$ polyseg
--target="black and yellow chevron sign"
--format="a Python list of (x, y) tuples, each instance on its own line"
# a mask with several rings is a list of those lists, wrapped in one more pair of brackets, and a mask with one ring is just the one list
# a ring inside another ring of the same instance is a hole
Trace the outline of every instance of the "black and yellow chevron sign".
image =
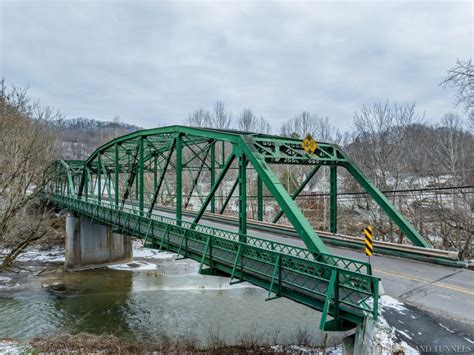
[(365, 243), (365, 254), (368, 256), (372, 256), (373, 254), (373, 239), (372, 228), (373, 227), (369, 226), (365, 228), (364, 227)]

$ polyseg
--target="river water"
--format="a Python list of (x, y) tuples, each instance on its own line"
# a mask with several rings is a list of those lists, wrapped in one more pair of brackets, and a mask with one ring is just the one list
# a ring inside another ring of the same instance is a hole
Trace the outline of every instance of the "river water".
[(204, 344), (214, 337), (231, 344), (256, 340), (268, 344), (301, 344), (302, 336), (316, 345), (334, 346), (341, 343), (344, 333), (324, 333), (318, 330), (320, 313), (307, 307), (283, 298), (266, 301), (267, 291), (247, 283), (229, 284), (229, 277), (207, 276), (198, 273), (198, 263), (188, 259), (176, 260), (176, 255), (168, 253), (159, 253), (155, 259), (148, 259), (148, 266), (143, 270), (132, 268), (127, 270), (101, 269), (71, 273), (63, 272), (59, 268), (54, 272), (47, 271), (37, 276), (29, 271), (10, 275), (10, 287), (0, 288), (0, 338), (28, 339), (35, 336), (87, 332), (97, 334), (114, 334), (120, 336), (129, 336), (139, 340), (167, 337), (173, 339), (195, 339), (199, 343)]

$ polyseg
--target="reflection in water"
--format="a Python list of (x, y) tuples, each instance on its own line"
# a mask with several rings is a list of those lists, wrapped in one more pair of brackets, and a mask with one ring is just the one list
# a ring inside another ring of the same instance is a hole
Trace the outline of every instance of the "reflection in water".
[(128, 300), (132, 285), (133, 274), (129, 272), (113, 273), (107, 270), (100, 270), (96, 271), (86, 271), (79, 273), (65, 273), (62, 284), (52, 286), (47, 288), (48, 292), (55, 296), (54, 300), (55, 308), (61, 316), (61, 326), (65, 329), (74, 334), (82, 332), (88, 332), (97, 334), (106, 333), (112, 330), (116, 334), (129, 334), (130, 330), (127, 323), (127, 314), (131, 314)]
[[(246, 283), (229, 286), (229, 278), (198, 275), (198, 264), (190, 260), (156, 260), (159, 269), (135, 272), (104, 269), (70, 273), (60, 273), (37, 277), (30, 275), (26, 287), (21, 290), (0, 293), (0, 321), (7, 326), (0, 327), (0, 338), (10, 337), (23, 339), (45, 334), (87, 332), (96, 334), (109, 333), (121, 336), (125, 335), (139, 339), (159, 338), (163, 336), (182, 339), (192, 337), (205, 344), (213, 336), (233, 343), (246, 339), (257, 339), (270, 342), (293, 343), (298, 329), (307, 329), (314, 343), (322, 343), (324, 334), (318, 330), (320, 313), (283, 298), (265, 303), (266, 291)], [(342, 334), (331, 333), (327, 345), (341, 342)]]

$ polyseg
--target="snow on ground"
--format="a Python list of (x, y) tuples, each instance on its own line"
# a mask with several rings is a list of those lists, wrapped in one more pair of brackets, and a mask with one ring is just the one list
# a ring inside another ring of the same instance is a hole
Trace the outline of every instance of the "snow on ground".
[(0, 276), (0, 289), (8, 289), (15, 288), (21, 286), (17, 283), (13, 283), (12, 281), (12, 278), (4, 276)]
[(26, 345), (14, 340), (0, 340), (0, 354), (14, 354), (27, 353), (31, 351), (31, 347), (28, 345)]
[[(404, 354), (413, 355), (420, 353), (403, 341), (399, 341), (396, 336), (396, 332), (403, 334), (403, 332), (394, 327), (390, 326), (382, 314), (379, 314), (378, 320), (376, 324), (376, 328), (374, 334), (374, 341), (381, 353), (396, 353), (402, 351)], [(383, 313), (383, 309), (391, 308), (402, 314), (407, 312), (408, 310), (401, 302), (387, 295), (384, 295), (379, 298), (379, 308)]]
[(303, 354), (326, 355), (342, 355), (342, 346), (325, 348), (323, 352), (320, 347), (316, 348), (310, 346), (294, 345), (275, 345), (271, 347), (272, 351), (279, 353), (288, 353)]
[(18, 256), (17, 260), (23, 262), (28, 261), (32, 261), (54, 263), (63, 263), (65, 260), (64, 252), (64, 248), (60, 247), (55, 247), (48, 250), (42, 250), (33, 247), (28, 249), (24, 252)]

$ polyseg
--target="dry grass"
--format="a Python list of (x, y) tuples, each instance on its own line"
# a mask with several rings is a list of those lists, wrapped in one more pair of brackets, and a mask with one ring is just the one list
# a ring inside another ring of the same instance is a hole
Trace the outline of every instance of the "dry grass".
[[(155, 340), (143, 341), (121, 338), (114, 335), (95, 335), (87, 333), (81, 333), (76, 335), (65, 334), (34, 339), (30, 343), (35, 350), (34, 352), (45, 353), (106, 354), (150, 354), (154, 353), (189, 354), (245, 354), (250, 353), (255, 354), (300, 353), (291, 347), (280, 346), (275, 349), (268, 345), (260, 345), (253, 336), (248, 342), (245, 336), (240, 337), (237, 345), (226, 345), (224, 341), (219, 338), (213, 338), (205, 347), (199, 346), (197, 340), (193, 337), (186, 337), (174, 342), (169, 337), (165, 337)], [(313, 348), (314, 352), (317, 354), (319, 349)]]

